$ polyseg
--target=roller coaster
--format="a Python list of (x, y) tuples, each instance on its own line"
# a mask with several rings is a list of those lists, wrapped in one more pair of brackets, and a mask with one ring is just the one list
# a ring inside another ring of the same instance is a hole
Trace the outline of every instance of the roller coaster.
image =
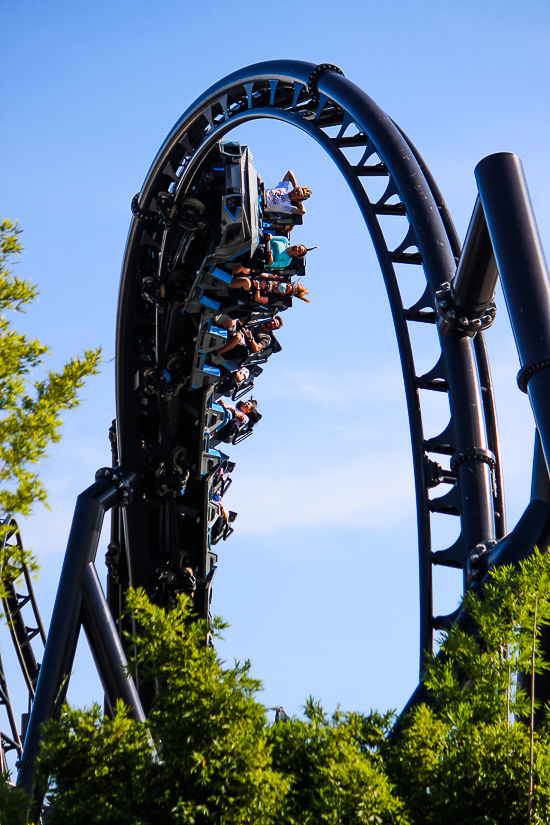
[[(153, 600), (168, 608), (180, 592), (192, 596), (198, 616), (209, 618), (217, 559), (216, 544), (233, 533), (234, 516), (221, 503), (234, 471), (233, 446), (251, 434), (257, 411), (241, 402), (262, 372), (269, 357), (280, 350), (272, 321), (292, 305), (292, 278), (305, 276), (305, 255), (275, 269), (269, 256), (270, 235), (285, 235), (302, 216), (272, 211), (249, 149), (227, 137), (233, 129), (255, 119), (277, 119), (313, 137), (335, 163), (354, 196), (374, 246), (390, 304), (402, 368), (411, 438), (417, 512), (420, 612), (419, 658), (432, 649), (434, 630), (451, 627), (457, 615), (433, 616), (432, 571), (434, 564), (461, 569), (465, 589), (477, 586), (495, 564), (516, 563), (550, 540), (550, 370), (550, 280), (522, 168), (517, 156), (503, 152), (482, 159), (475, 171), (479, 193), (462, 247), (441, 194), (420, 153), (396, 123), (334, 65), (282, 60), (254, 64), (225, 77), (200, 96), (180, 118), (161, 147), (132, 206), (132, 219), (123, 263), (118, 306), (116, 358), (116, 419), (110, 429), (113, 465), (99, 470), (94, 483), (78, 497), (47, 641), (36, 607), (28, 572), (16, 570), (5, 609), (29, 692), (29, 710), (19, 731), (0, 666), (0, 700), (7, 712), (10, 733), (2, 733), (0, 759), (12, 748), (18, 753), (19, 782), (31, 795), (42, 722), (58, 714), (65, 695), (81, 624), (85, 629), (105, 692), (107, 712), (122, 698), (134, 718), (144, 720), (152, 699), (151, 686), (127, 676), (123, 630), (132, 628), (123, 606), (128, 586), (142, 586)], [(499, 274), (520, 358), (519, 389), (528, 393), (537, 425), (531, 502), (515, 528), (507, 532), (494, 397), (484, 335), (495, 319), (494, 291)], [(418, 376), (409, 332), (416, 323), (430, 326), (440, 354), (432, 369)], [(422, 416), (423, 392), (447, 394), (450, 419), (441, 434), (426, 436)], [(430, 519), (435, 512), (460, 521), (460, 535), (450, 548), (433, 547)], [(112, 510), (106, 595), (94, 567), (105, 511)], [(412, 266), (425, 274), (425, 285), (413, 305), (404, 306), (399, 283)], [(259, 291), (233, 288), (236, 261), (262, 278), (265, 301), (257, 301)], [(374, 177), (386, 184), (380, 198), (369, 195)], [(40, 666), (32, 647), (39, 637), (46, 643)], [(541, 697), (550, 697), (550, 688), (540, 678), (535, 688)], [(219, 355), (240, 329), (239, 347)], [(33, 628), (21, 618), (23, 609), (34, 609)], [(401, 229), (401, 242), (387, 244), (395, 226)], [(5, 541), (20, 541), (16, 523)], [(352, 163), (348, 151), (360, 148), (360, 160)], [(422, 698), (421, 684), (407, 706)], [(261, 333), (262, 345), (248, 346)], [(392, 232), (383, 232), (389, 218)]]

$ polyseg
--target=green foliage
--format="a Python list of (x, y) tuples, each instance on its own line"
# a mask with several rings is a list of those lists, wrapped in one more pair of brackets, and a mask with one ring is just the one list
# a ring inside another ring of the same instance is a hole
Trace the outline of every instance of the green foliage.
[[(139, 652), (134, 663), (159, 690), (146, 725), (130, 721), (120, 706), (114, 720), (102, 719), (97, 708), (85, 712), (67, 709), (61, 721), (48, 723), (40, 763), (42, 777), (51, 776), (51, 822), (139, 824), (166, 823), (274, 825), (357, 825), (364, 823), (412, 825), (514, 825), (527, 822), (530, 757), (530, 735), (527, 698), (517, 684), (518, 668), (529, 674), (532, 652), (534, 606), (537, 599), (536, 672), (547, 668), (538, 650), (540, 627), (550, 621), (550, 556), (536, 553), (517, 571), (507, 567), (494, 572), (487, 586), (465, 598), (464, 609), (474, 633), (454, 628), (443, 641), (442, 654), (427, 661), (425, 679), (434, 699), (433, 706), (421, 705), (406, 718), (400, 740), (387, 739), (393, 715), (336, 713), (330, 718), (313, 699), (308, 700), (304, 718), (268, 726), (264, 709), (254, 698), (260, 684), (250, 676), (248, 664), (225, 668), (206, 640), (210, 630), (217, 637), (224, 626), (218, 619), (210, 629), (205, 622), (192, 621), (192, 603), (184, 597), (169, 614), (150, 604), (142, 593), (130, 594), (130, 603), (140, 629), (135, 641)], [(545, 723), (534, 732), (533, 823), (550, 822), (550, 727)]]
[[(142, 592), (130, 593), (129, 602), (140, 630), (134, 639), (138, 653), (132, 667), (156, 686), (157, 696), (146, 725), (132, 722), (121, 705), (114, 720), (103, 719), (97, 707), (87, 711), (66, 710), (60, 722), (48, 722), (38, 767), (43, 778), (50, 777), (51, 824), (110, 823), (141, 825), (160, 823), (276, 825), (357, 825), (364, 823), (415, 825), (498, 825), (526, 823), (530, 761), (530, 736), (527, 698), (517, 684), (518, 669), (529, 674), (532, 652), (534, 605), (537, 600), (536, 672), (547, 668), (538, 650), (540, 627), (550, 622), (550, 556), (536, 553), (517, 571), (507, 567), (494, 572), (488, 584), (463, 599), (470, 630), (453, 629), (443, 641), (442, 654), (427, 661), (425, 679), (434, 699), (433, 706), (421, 705), (410, 714), (396, 743), (388, 739), (393, 714), (343, 714), (338, 710), (330, 719), (313, 699), (308, 700), (304, 718), (268, 726), (263, 706), (254, 699), (260, 684), (250, 676), (248, 663), (226, 669), (207, 639), (210, 632), (216, 638), (225, 626), (217, 619), (212, 627), (193, 619), (191, 601), (184, 596), (170, 613), (150, 604)], [(550, 822), (550, 727), (546, 723), (535, 731), (533, 815), (530, 822)]]
[(87, 711), (78, 711), (67, 708), (59, 723), (48, 723), (44, 731), (48, 746), (42, 752), (40, 767), (44, 773), (53, 773), (57, 784), (55, 796), (60, 802), (53, 807), (49, 822), (53, 823), (140, 823), (148, 820), (142, 818), (139, 811), (156, 806), (156, 800), (147, 799), (153, 777), (151, 749), (146, 728), (129, 720), (123, 706), (118, 706), (115, 720), (103, 719), (98, 705)]
[[(446, 636), (443, 647), (446, 656), (434, 657), (427, 665), (424, 681), (437, 700), (440, 715), (451, 723), (457, 724), (462, 720), (474, 723), (482, 721), (504, 722), (514, 715), (525, 718), (530, 711), (524, 690), (515, 689), (512, 679), (519, 672), (531, 674), (532, 646), (535, 597), (538, 601), (537, 628), (550, 624), (550, 556), (536, 551), (517, 571), (505, 566), (494, 570), (481, 593), (471, 590), (463, 598), (463, 607), (476, 631), (474, 635), (456, 626)], [(540, 673), (549, 669), (540, 652), (540, 633), (537, 633), (535, 672)]]
[[(550, 556), (536, 552), (517, 571), (507, 567), (495, 570), (481, 592), (471, 592), (464, 598), (464, 607), (477, 629), (475, 637), (458, 628), (451, 630), (443, 644), (443, 654), (427, 662), (425, 680), (436, 702), (433, 708), (422, 705), (411, 714), (402, 737), (395, 747), (383, 746), (384, 756), (390, 778), (406, 804), (412, 823), (438, 823), (510, 825), (527, 821), (530, 756), (529, 700), (517, 683), (518, 672), (530, 674), (533, 642), (534, 606), (537, 598), (536, 673), (548, 668), (540, 653), (540, 627), (550, 621)], [(534, 744), (534, 812), (532, 822), (550, 822), (550, 730), (547, 723), (536, 730)]]
[(15, 787), (9, 783), (9, 776), (6, 774), (0, 774), (0, 821), (1, 825), (23, 825), (27, 822), (26, 811), (28, 804), (28, 800), (26, 795), (22, 789)]
[[(129, 602), (141, 630), (135, 639), (139, 652), (133, 666), (139, 663), (140, 678), (154, 679), (158, 693), (146, 726), (129, 721), (120, 707), (115, 720), (101, 720), (98, 708), (87, 711), (66, 710), (61, 722), (50, 722), (45, 729), (45, 741), (40, 760), (40, 772), (52, 782), (50, 823), (152, 823), (218, 823), (256, 825), (307, 823), (406, 823), (401, 802), (394, 796), (376, 748), (387, 733), (390, 717), (335, 714), (329, 721), (318, 704), (310, 700), (306, 709), (307, 721), (295, 720), (269, 727), (264, 708), (255, 698), (260, 683), (249, 675), (249, 663), (225, 669), (214, 648), (205, 643), (209, 632), (216, 637), (225, 626), (217, 619), (212, 628), (202, 621), (192, 621), (192, 602), (184, 596), (170, 613), (150, 604), (142, 592), (130, 593)], [(149, 734), (156, 745), (157, 757), (152, 756)]]
[[(272, 768), (264, 708), (253, 698), (260, 684), (249, 675), (249, 663), (224, 669), (214, 649), (205, 643), (210, 629), (216, 637), (224, 627), (218, 620), (211, 629), (202, 621), (191, 621), (192, 605), (184, 596), (170, 613), (150, 604), (142, 592), (130, 593), (129, 602), (140, 627), (138, 637), (140, 677), (154, 679), (159, 692), (146, 726), (128, 720), (119, 707), (115, 721), (100, 720), (98, 711), (67, 711), (60, 723), (51, 722), (45, 729), (45, 742), (39, 765), (44, 776), (51, 775), (53, 781), (51, 825), (95, 822), (108, 823), (226, 823), (230, 825), (275, 823), (288, 783)], [(152, 757), (149, 732), (156, 745), (158, 756)]]
[[(35, 468), (46, 454), (48, 445), (59, 440), (63, 411), (76, 407), (79, 403), (77, 396), (86, 376), (96, 374), (101, 355), (100, 350), (86, 350), (84, 356), (72, 359), (58, 372), (48, 372), (43, 380), (29, 381), (30, 372), (41, 366), (44, 355), (49, 353), (48, 346), (15, 331), (5, 313), (9, 311), (21, 312), (37, 297), (37, 287), (15, 276), (10, 267), (22, 250), (19, 236), (21, 231), (16, 222), (4, 218), (0, 223), (0, 339), (0, 510), (6, 515), (29, 514), (35, 502), (46, 502), (47, 493)], [(11, 549), (0, 559), (3, 575), (10, 575), (10, 563), (31, 562), (29, 557), (18, 559), (10, 557)], [(7, 526), (0, 526), (0, 539), (6, 534)]]
[[(456, 725), (446, 722), (431, 709), (423, 705), (415, 712), (412, 722), (394, 751), (387, 756), (389, 773), (406, 804), (412, 823), (437, 824), (451, 822), (455, 825), (514, 825), (527, 822), (527, 809), (529, 778), (529, 727), (519, 722), (509, 725), (501, 723), (461, 721)], [(546, 822), (550, 820), (550, 738), (545, 730), (536, 735), (534, 816), (532, 822)]]
[(290, 780), (290, 790), (286, 797), (282, 814), (278, 821), (282, 825), (313, 825), (317, 823), (356, 825), (367, 823), (403, 823), (407, 821), (402, 802), (393, 795), (393, 790), (376, 751), (377, 746), (387, 732), (390, 715), (383, 717), (373, 713), (368, 716), (336, 713), (329, 719), (319, 704), (310, 697), (305, 708), (306, 721), (295, 719), (271, 727), (269, 739), (273, 745), (273, 766)]

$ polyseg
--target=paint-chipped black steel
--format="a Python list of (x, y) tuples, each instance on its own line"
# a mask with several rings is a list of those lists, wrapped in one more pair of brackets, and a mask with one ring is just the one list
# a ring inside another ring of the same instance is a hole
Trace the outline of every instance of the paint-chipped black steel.
[(94, 562), (104, 517), (106, 511), (120, 502), (126, 491), (125, 486), (133, 480), (133, 474), (121, 471), (118, 475), (100, 478), (78, 497), (76, 505), (42, 663), (24, 745), (23, 754), (19, 764), (18, 784), (32, 797), (35, 761), (39, 750), (41, 725), (59, 712), (65, 697), (80, 630), (83, 593), (83, 579), (86, 566)]
[(438, 312), (445, 323), (461, 332), (472, 335), (491, 326), (496, 315), (496, 306), (494, 300), (494, 292), (498, 275), (498, 271), (490, 238), (481, 203), (478, 197), (475, 205), (462, 252), (459, 259), (455, 276), (452, 282), (442, 283), (436, 293), (436, 304)]
[[(415, 323), (437, 324), (433, 293), (442, 282), (452, 280), (461, 248), (441, 195), (417, 151), (384, 112), (364, 92), (336, 71), (315, 72), (316, 65), (300, 61), (268, 61), (234, 72), (207, 90), (180, 118), (154, 160), (139, 195), (137, 208), (147, 214), (154, 198), (175, 180), (175, 200), (182, 201), (197, 169), (217, 141), (234, 128), (252, 119), (277, 119), (304, 130), (322, 146), (337, 165), (354, 194), (374, 244), (389, 297), (402, 365), (410, 424), (415, 477), (419, 543), (421, 652), (432, 648), (432, 562), (465, 569), (469, 553), (478, 542), (499, 538), (504, 532), (504, 505), (500, 475), (498, 439), (489, 369), (482, 337), (478, 332), (474, 339), (444, 325), (440, 337), (442, 356), (434, 370), (424, 376), (416, 376), (408, 326)], [(136, 294), (136, 266), (145, 223), (134, 217), (130, 229), (121, 278), (117, 338), (117, 415), (121, 466), (140, 472), (140, 436), (133, 383), (135, 369), (132, 360), (136, 332), (131, 318)], [(129, 579), (135, 583), (149, 585), (155, 568), (143, 543), (143, 517), (138, 499), (125, 510), (125, 535), (128, 545)], [(451, 416), (449, 424), (440, 437), (425, 438), (420, 409), (420, 390), (448, 391)], [(425, 292), (412, 307), (403, 307), (394, 264), (423, 265), (427, 283)], [(430, 523), (431, 511), (461, 516), (461, 535), (452, 547), (432, 553)], [(398, 247), (388, 249), (378, 216), (397, 215), (408, 217), (409, 230)], [(491, 451), (497, 463), (494, 473), (488, 463), (468, 459), (458, 465), (456, 475), (444, 470), (431, 457), (455, 455), (475, 456), (477, 451)], [(361, 181), (384, 175), (389, 180), (385, 195), (371, 203)], [(364, 146), (363, 158), (354, 166), (343, 152), (350, 146)], [(429, 491), (441, 483), (454, 483), (447, 495), (435, 497)], [(340, 127), (336, 135), (328, 136), (326, 128)], [(307, 90), (311, 76), (316, 79), (315, 90)]]

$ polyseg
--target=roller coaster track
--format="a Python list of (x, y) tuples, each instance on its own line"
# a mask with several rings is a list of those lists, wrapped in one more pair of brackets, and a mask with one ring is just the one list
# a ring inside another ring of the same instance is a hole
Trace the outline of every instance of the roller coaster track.
[[(8, 526), (8, 531), (2, 538), (2, 583), (3, 587), (2, 602), (4, 616), (8, 626), (21, 671), (29, 695), (29, 712), (34, 697), (40, 669), (37, 659), (36, 644), (42, 651), (46, 641), (46, 636), (38, 609), (30, 573), (24, 561), (23, 545), (17, 522), (9, 517), (4, 523)], [(8, 735), (3, 729), (0, 734), (0, 770), (5, 772), (9, 769), (5, 754), (14, 749), (21, 758), (24, 729), (20, 735), (16, 720), (1, 659), (0, 660), (0, 706), (4, 706), (10, 730)], [(28, 718), (28, 712), (24, 718), (23, 729)], [(31, 626), (26, 625), (28, 620)]]
[[(160, 375), (173, 351), (185, 344), (180, 322), (180, 340), (165, 343), (175, 325), (168, 287), (172, 271), (177, 271), (189, 278), (197, 265), (189, 235), (177, 234), (174, 220), (159, 220), (158, 199), (168, 190), (174, 212), (188, 195), (193, 195), (199, 170), (218, 140), (249, 120), (274, 118), (303, 130), (321, 145), (340, 170), (354, 195), (375, 248), (389, 298), (402, 365), (411, 434), (416, 493), (420, 587), (420, 653), (432, 649), (432, 629), (449, 625), (453, 616), (432, 616), (432, 564), (438, 564), (465, 569), (468, 553), (476, 544), (501, 538), (505, 530), (498, 438), (490, 374), (482, 330), (473, 337), (448, 327), (441, 335), (434, 295), (442, 283), (452, 281), (461, 249), (445, 203), (426, 165), (410, 141), (378, 106), (334, 66), (291, 61), (256, 64), (226, 77), (203, 94), (181, 117), (158, 153), (142, 187), (128, 237), (120, 289), (117, 340), (117, 434), (120, 465), (147, 477), (144, 465), (152, 457), (144, 445), (140, 400), (155, 405), (160, 422), (175, 404), (159, 393), (145, 397), (146, 388), (135, 383), (144, 358)], [(116, 616), (121, 591), (129, 582), (145, 586), (152, 595), (158, 587), (159, 575), (177, 576), (182, 547), (194, 561), (203, 592), (215, 560), (209, 557), (206, 510), (208, 493), (201, 489), (192, 505), (199, 525), (178, 513), (174, 495), (136, 497), (124, 510), (124, 531), (116, 527), (115, 534), (125, 536), (130, 569), (119, 577), (118, 587), (110, 590), (110, 604)], [(416, 323), (431, 325), (441, 353), (432, 369), (420, 376), (416, 372), (409, 328)], [(423, 427), (421, 397), (424, 392), (447, 393), (451, 418), (442, 433), (426, 436)], [(432, 512), (460, 518), (461, 528), (457, 541), (449, 548), (432, 548), (430, 521)], [(411, 306), (403, 306), (399, 284), (413, 266), (423, 268), (426, 287)], [(167, 297), (146, 320), (143, 313), (142, 281), (149, 274)], [(179, 392), (177, 406), (195, 410), (194, 421), (204, 421), (208, 391)], [(174, 434), (168, 444), (154, 446), (165, 468), (170, 468), (170, 454), (185, 436)], [(383, 230), (385, 220), (402, 225), (402, 241), (389, 247)], [(386, 184), (382, 196), (375, 199), (368, 196), (372, 178), (382, 178)], [(361, 147), (361, 160), (352, 164), (345, 151)], [(155, 540), (145, 538), (153, 517)], [(208, 598), (200, 609), (207, 616)]]
[[(275, 119), (300, 129), (314, 139), (336, 164), (354, 196), (372, 241), (387, 291), (401, 359), (411, 436), (417, 508), (420, 599), (420, 658), (432, 648), (433, 629), (449, 627), (456, 617), (432, 615), (432, 565), (462, 569), (465, 588), (482, 579), (493, 564), (516, 563), (550, 538), (550, 281), (519, 158), (504, 152), (484, 159), (475, 170), (479, 194), (463, 250), (440, 192), (418, 151), (394, 122), (334, 65), (282, 60), (256, 64), (229, 75), (202, 94), (182, 116), (161, 147), (132, 206), (133, 213), (122, 270), (118, 309), (116, 368), (117, 417), (110, 431), (113, 461), (78, 498), (17, 780), (32, 795), (41, 724), (57, 712), (71, 669), (81, 623), (85, 626), (110, 709), (122, 698), (134, 719), (144, 720), (151, 686), (137, 685), (126, 674), (122, 630), (131, 620), (123, 609), (127, 585), (142, 586), (157, 603), (168, 606), (179, 592), (191, 593), (198, 615), (208, 618), (217, 559), (214, 497), (225, 493), (234, 464), (220, 447), (219, 370), (207, 362), (206, 353), (220, 347), (225, 331), (212, 326), (221, 290), (232, 278), (223, 268), (232, 257), (214, 237), (220, 226), (220, 197), (211, 160), (231, 151), (220, 142), (235, 128), (255, 119)], [(491, 380), (483, 333), (494, 318), (493, 292), (500, 273), (522, 367), (517, 384), (530, 395), (537, 431), (532, 500), (513, 532), (506, 533), (498, 437)], [(431, 328), (439, 354), (429, 372), (416, 372), (410, 330), (419, 323)], [(440, 434), (425, 433), (422, 416), (426, 397), (433, 392), (447, 395), (449, 420)], [(109, 573), (106, 600), (94, 566), (104, 514), (114, 507), (107, 560)], [(458, 539), (448, 548), (432, 547), (431, 522), (433, 513), (461, 521)], [(425, 276), (416, 300), (407, 306), (400, 295), (414, 268)], [(248, 181), (255, 199), (256, 177), (248, 164)], [(256, 320), (269, 313), (256, 307), (247, 311)], [(34, 692), (33, 667), (22, 661), (29, 671), (28, 688)], [(416, 703), (423, 689), (421, 684), (410, 701)], [(249, 237), (256, 243), (252, 219)]]

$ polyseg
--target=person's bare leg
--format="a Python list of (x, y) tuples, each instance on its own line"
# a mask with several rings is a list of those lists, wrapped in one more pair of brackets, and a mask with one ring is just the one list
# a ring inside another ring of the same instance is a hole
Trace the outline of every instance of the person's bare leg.
[(233, 277), (232, 282), (227, 285), (231, 288), (236, 289), (242, 288), (246, 290), (251, 290), (251, 282), (249, 278), (245, 277)]
[(240, 263), (236, 263), (231, 265), (231, 271), (233, 276), (240, 274), (250, 275), (251, 270), (248, 268), (244, 267), (244, 265)]
[(231, 338), (225, 346), (220, 349), (215, 351), (214, 355), (222, 355), (230, 351), (236, 347), (239, 343), (243, 343), (244, 339), (242, 331), (231, 337)]

